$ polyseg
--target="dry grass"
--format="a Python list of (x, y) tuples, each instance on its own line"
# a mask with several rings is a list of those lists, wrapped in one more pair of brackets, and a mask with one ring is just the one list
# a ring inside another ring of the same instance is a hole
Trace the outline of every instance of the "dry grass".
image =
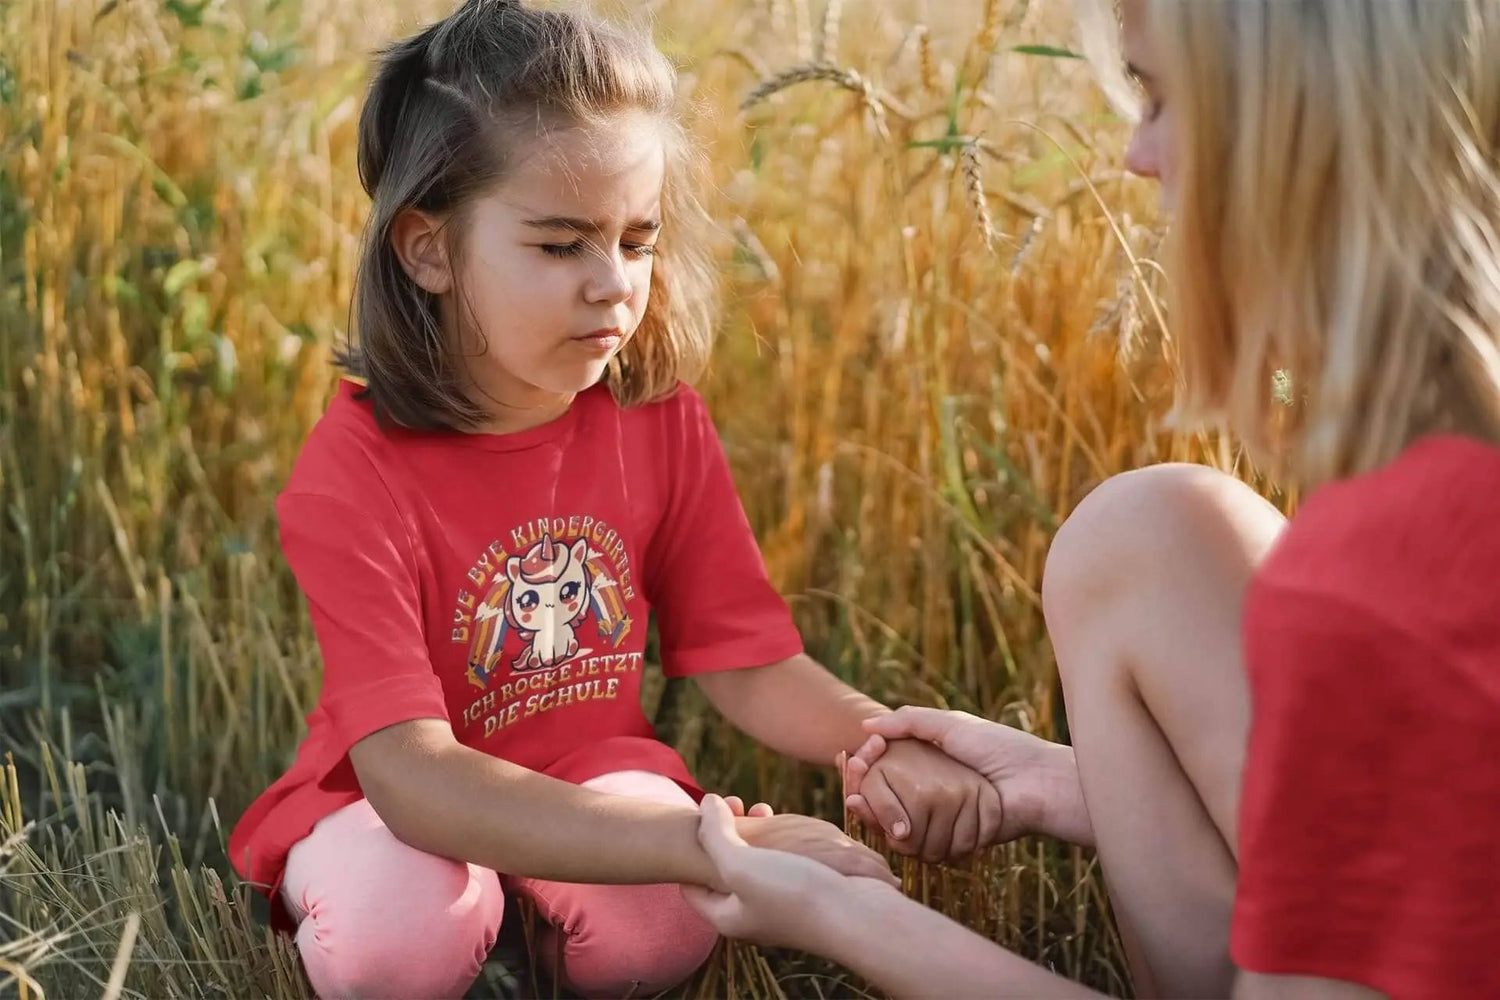
[[(275, 543), (271, 501), (330, 389), (330, 347), (341, 337), (364, 204), (353, 174), (354, 121), (369, 47), (436, 9), (426, 0), (399, 12), (326, 0), (17, 0), (0, 6), (0, 681), (0, 745), (8, 751), (0, 825), (0, 989), (28, 996), (300, 996), (294, 956), (255, 920), (221, 853), (227, 824), (285, 764), (319, 684), (315, 643)], [(1067, 3), (1031, 0), (921, 5), (855, 0), (715, 0), (662, 0), (651, 5), (664, 43), (682, 65), (712, 159), (730, 300), (709, 394), (774, 577), (791, 597), (811, 649), (841, 675), (888, 700), (947, 704), (1058, 736), (1063, 717), (1037, 599), (1043, 557), (1054, 529), (1090, 488), (1115, 471), (1170, 457), (1231, 463), (1226, 447), (1161, 431), (1169, 384), (1164, 337), (1151, 293), (1149, 193), (1119, 179), (1120, 124), (1107, 115), (1078, 61), (1012, 52), (1017, 44), (1068, 44)], [(962, 870), (906, 868), (908, 891), (1000, 941), (1108, 990), (1128, 989), (1092, 857), (1055, 845), (1023, 841)], [(689, 690), (668, 689), (660, 721), (708, 784), (836, 818), (834, 777), (771, 758), (721, 726)], [(827, 995), (856, 989), (822, 962), (734, 948), (691, 989), (700, 995)]]

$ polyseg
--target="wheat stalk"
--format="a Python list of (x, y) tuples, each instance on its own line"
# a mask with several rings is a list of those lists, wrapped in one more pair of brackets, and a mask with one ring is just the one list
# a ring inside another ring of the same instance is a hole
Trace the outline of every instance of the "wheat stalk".
[(827, 63), (804, 63), (762, 80), (745, 98), (739, 107), (743, 114), (781, 91), (805, 82), (822, 81), (831, 83), (839, 88), (858, 95), (883, 129), (884, 118), (888, 115), (907, 120), (913, 116), (911, 111), (882, 92), (858, 71)]
[(966, 192), (977, 222), (979, 226), (986, 249), (993, 251), (997, 236), (985, 194), (982, 170), (977, 142), (969, 142), (961, 148), (959, 156)]
[(936, 94), (942, 87), (936, 68), (933, 55), (929, 28), (925, 25), (917, 25), (916, 31), (919, 71), (922, 88), (929, 94)]
[(838, 52), (839, 34), (844, 0), (828, 0), (821, 25), (817, 50), (814, 59), (819, 62), (831, 62)]

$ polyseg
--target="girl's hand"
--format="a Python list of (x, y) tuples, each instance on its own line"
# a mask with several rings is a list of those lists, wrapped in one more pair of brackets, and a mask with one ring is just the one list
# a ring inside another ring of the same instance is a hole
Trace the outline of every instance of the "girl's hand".
[(1041, 833), (1086, 846), (1093, 844), (1093, 835), (1071, 748), (966, 713), (908, 706), (864, 723), (871, 737), (845, 767), (847, 804), (864, 821), (891, 833), (892, 827), (908, 817), (883, 798), (877, 812), (865, 791), (877, 792), (878, 786), (865, 787), (873, 765), (899, 745), (888, 740), (922, 740), (983, 776), (999, 796), (1002, 818), (992, 838), (982, 838), (980, 847), (1007, 842), (1025, 834)]
[(723, 799), (734, 817), (739, 818), (748, 815), (752, 817), (768, 817), (774, 815), (772, 807), (765, 803), (758, 803), (750, 808), (748, 814), (742, 800), (737, 796), (728, 796)]
[(889, 892), (884, 879), (846, 878), (808, 857), (750, 845), (742, 835), (745, 819), (735, 817), (724, 800), (709, 794), (700, 805), (699, 841), (715, 868), (721, 892), (696, 886), (681, 887), (687, 902), (723, 935), (768, 945), (817, 950), (829, 927), (823, 914), (857, 904), (862, 892)]
[(1005, 815), (999, 795), (985, 777), (926, 742), (911, 739), (875, 744), (872, 738), (846, 766), (847, 804), (860, 818), (881, 828), (893, 850), (934, 863), (969, 856), (977, 849), (996, 842)]
[(880, 854), (851, 839), (835, 826), (822, 820), (797, 814), (763, 815), (736, 816), (726, 803), (738, 835), (750, 846), (799, 855), (826, 866), (839, 874), (877, 880), (893, 886), (899, 885), (899, 881), (891, 871), (887, 862)]

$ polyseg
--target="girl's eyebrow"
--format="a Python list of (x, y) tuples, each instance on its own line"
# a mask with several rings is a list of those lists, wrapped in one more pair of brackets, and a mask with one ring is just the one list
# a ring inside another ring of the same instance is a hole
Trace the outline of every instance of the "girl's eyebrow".
[[(552, 216), (542, 218), (525, 220), (524, 224), (533, 228), (548, 229), (564, 229), (582, 233), (600, 234), (605, 227), (599, 223), (591, 220), (560, 216)], [(638, 219), (629, 223), (625, 228), (630, 231), (656, 232), (661, 229), (661, 221), (654, 219)]]

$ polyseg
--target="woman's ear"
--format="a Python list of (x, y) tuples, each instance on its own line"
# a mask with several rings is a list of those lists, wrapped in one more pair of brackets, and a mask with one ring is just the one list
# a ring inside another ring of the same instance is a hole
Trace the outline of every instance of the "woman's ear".
[(399, 213), (391, 224), (390, 237), (393, 250), (408, 276), (423, 289), (433, 294), (444, 294), (452, 289), (454, 282), (450, 266), (446, 240), (442, 232), (443, 221), (416, 209), (406, 208)]

